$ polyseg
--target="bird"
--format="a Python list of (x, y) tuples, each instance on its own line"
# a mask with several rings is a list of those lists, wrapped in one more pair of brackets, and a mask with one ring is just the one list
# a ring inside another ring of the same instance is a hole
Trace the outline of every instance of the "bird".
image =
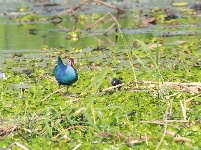
[[(122, 84), (121, 80), (114, 78), (113, 78), (111, 82), (112, 85), (115, 86), (121, 84)], [(121, 88), (121, 86), (117, 88), (120, 90)]]
[[(75, 67), (74, 69), (74, 59), (70, 57), (68, 57), (68, 60), (66, 65), (64, 65), (62, 61), (60, 56), (58, 56), (57, 65), (54, 67), (53, 72), (55, 77), (58, 82), (58, 89), (60, 89), (60, 85), (65, 85), (67, 86), (67, 90), (66, 95), (69, 95), (68, 89), (69, 85), (73, 84), (74, 83), (78, 80), (78, 73), (76, 69)], [(64, 95), (61, 92), (59, 93), (62, 95)]]

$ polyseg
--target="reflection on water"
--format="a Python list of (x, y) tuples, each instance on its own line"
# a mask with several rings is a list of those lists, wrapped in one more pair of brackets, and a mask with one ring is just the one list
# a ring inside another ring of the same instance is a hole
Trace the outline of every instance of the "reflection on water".
[[(0, 53), (19, 51), (33, 52), (41, 49), (45, 47), (53, 48), (64, 47), (68, 49), (75, 48), (83, 48), (101, 46), (99, 45), (108, 46), (119, 46), (120, 49), (124, 44), (122, 38), (118, 37), (112, 29), (107, 36), (102, 35), (108, 27), (113, 23), (113, 20), (103, 22), (100, 26), (96, 27), (89, 32), (85, 30), (94, 22), (94, 18), (98, 19), (102, 15), (93, 13), (97, 10), (102, 14), (108, 11), (114, 12), (114, 10), (106, 9), (100, 5), (100, 7), (93, 4), (88, 4), (84, 6), (82, 11), (80, 10), (76, 12), (80, 20), (76, 22), (75, 18), (66, 15), (62, 16), (62, 24), (54, 24), (46, 18), (54, 16), (59, 12), (71, 7), (77, 5), (79, 1), (52, 0), (40, 2), (32, 3), (33, 0), (9, 1), (4, 1), (0, 0), (0, 10), (3, 15), (0, 16), (1, 23), (0, 24)], [(136, 28), (133, 24), (134, 14), (130, 13), (126, 14), (127, 18), (119, 20), (122, 26), (122, 32), (124, 36), (124, 40), (129, 43), (133, 41), (133, 38), (142, 39), (149, 39), (155, 37), (161, 37), (166, 38), (166, 41), (181, 40), (186, 40), (191, 38), (191, 36), (200, 36), (201, 28), (199, 22), (201, 22), (200, 17), (193, 18), (198, 22), (195, 26), (190, 25), (182, 26), (169, 26), (165, 27), (160, 25), (152, 25), (145, 28)], [(129, 2), (116, 2), (107, 0), (115, 5), (123, 8), (129, 6), (127, 9), (146, 9), (143, 13), (148, 13), (148, 10), (156, 4), (163, 8), (171, 3), (167, 0), (163, 1), (162, 6), (160, 1), (152, 0), (149, 6), (147, 1), (140, 1), (140, 3), (131, 1)], [(15, 21), (17, 17), (31, 13), (36, 14), (40, 17), (45, 17), (46, 21), (31, 23), (23, 23)], [(80, 35), (78, 37), (70, 38), (69, 37), (73, 36), (71, 30)], [(28, 10), (20, 12), (19, 9), (24, 7)], [(43, 5), (48, 3), (49, 4), (58, 4), (56, 5)], [(79, 15), (83, 13), (83, 16)]]

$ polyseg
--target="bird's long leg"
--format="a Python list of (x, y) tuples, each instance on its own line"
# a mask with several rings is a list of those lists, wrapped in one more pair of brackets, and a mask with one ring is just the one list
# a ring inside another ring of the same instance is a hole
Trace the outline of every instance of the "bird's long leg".
[(67, 91), (65, 95), (68, 96), (71, 94), (68, 92), (69, 85), (67, 85), (66, 88)]
[[(60, 91), (59, 90), (60, 95), (62, 95), (64, 94)], [(58, 89), (60, 89), (60, 84), (58, 84)]]
[(68, 84), (66, 87), (67, 92), (65, 93), (68, 93)]
[(68, 91), (68, 87), (69, 87), (67, 84), (66, 89), (66, 94), (67, 96), (70, 95)]

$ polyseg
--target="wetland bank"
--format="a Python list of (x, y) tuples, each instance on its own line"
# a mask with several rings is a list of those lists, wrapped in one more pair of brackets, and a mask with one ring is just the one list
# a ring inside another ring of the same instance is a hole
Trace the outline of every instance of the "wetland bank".
[[(65, 1), (61, 0), (51, 1), (12, 1), (1, 1), (0, 46), (0, 74), (1, 90), (0, 148), (27, 149), (81, 149), (168, 149), (176, 148), (181, 149), (197, 149), (201, 147), (200, 141), (201, 137), (200, 133), (201, 95), (200, 91), (201, 85), (201, 49), (200, 45), (201, 39), (201, 24), (200, 9), (191, 1), (176, 1), (172, 3), (166, 0), (162, 1), (102, 1)], [(79, 80), (68, 89), (72, 96), (65, 97), (57, 93), (57, 83), (53, 75), (53, 69), (59, 54), (65, 60), (67, 56), (73, 57), (79, 74)], [(112, 86), (111, 82), (115, 77), (121, 84)]]

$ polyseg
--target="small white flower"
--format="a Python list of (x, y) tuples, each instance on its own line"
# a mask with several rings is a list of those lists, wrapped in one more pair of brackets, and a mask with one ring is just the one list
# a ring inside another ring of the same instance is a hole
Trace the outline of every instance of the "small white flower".
[(0, 78), (3, 78), (1, 79), (7, 80), (7, 78), (5, 74), (6, 73), (1, 73), (0, 71)]

